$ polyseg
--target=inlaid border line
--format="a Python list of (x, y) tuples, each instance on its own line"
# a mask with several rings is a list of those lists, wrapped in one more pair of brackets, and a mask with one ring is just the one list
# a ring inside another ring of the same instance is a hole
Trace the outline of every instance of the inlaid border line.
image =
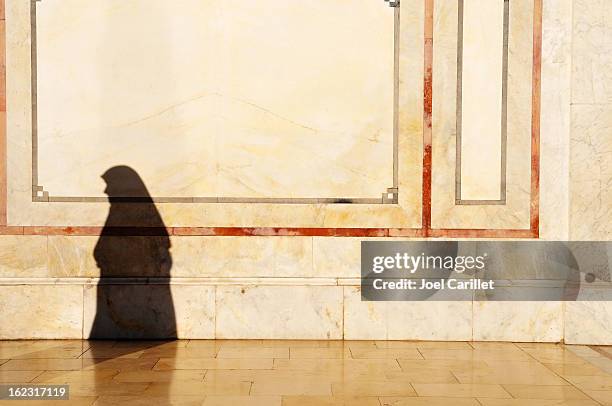
[(399, 99), (400, 77), (400, 59), (401, 21), (400, 17), (401, 9), (399, 5), (394, 7), (394, 76), (393, 80), (394, 82), (393, 125), (393, 186), (396, 190), (396, 195), (399, 185)]
[[(272, 198), (244, 197), (213, 197), (209, 196), (197, 197), (152, 197), (146, 196), (120, 197), (122, 203), (174, 203), (178, 204), (189, 203), (237, 203), (260, 204), (380, 204), (399, 204), (399, 169), (398, 164), (399, 150), (399, 112), (399, 52), (400, 6), (393, 6), (393, 60), (394, 68), (392, 82), (393, 89), (392, 150), (392, 179), (393, 185), (384, 189), (378, 197), (364, 198), (341, 197), (325, 198), (290, 198), (286, 197)], [(32, 111), (32, 202), (69, 203), (87, 203), (108, 202), (109, 198), (101, 196), (51, 196), (39, 182), (38, 102), (37, 97), (37, 68), (38, 64), (37, 51), (37, 11), (36, 4), (42, 0), (30, 0), (31, 56), (31, 89)]]
[(463, 119), (462, 114), (463, 74), (464, 4), (464, 0), (458, 0), (458, 30), (457, 53), (457, 91), (456, 138), (455, 203), (457, 205), (505, 205), (507, 200), (507, 144), (508, 86), (509, 72), (508, 68), (509, 60), (509, 33), (510, 11), (510, 0), (497, 0), (504, 2), (503, 29), (502, 72), (502, 100), (501, 123), (501, 159), (500, 182), (500, 199), (488, 199), (482, 200), (466, 199), (462, 199), (461, 180), (462, 171), (461, 167), (462, 161), (462, 123)]
[(424, 0), (424, 49), (423, 108), (423, 159), (422, 163), (423, 167), (422, 180), (422, 228), (424, 237), (429, 237), (432, 231), (431, 227), (432, 211), (432, 136), (433, 90), (433, 64), (434, 0)]
[(3, 49), (0, 53), (0, 63), (1, 67), (0, 72), (0, 137), (0, 229), (7, 224), (7, 199), (8, 195), (7, 182), (7, 159), (8, 155), (7, 148), (7, 136), (6, 138), (7, 128), (6, 101), (6, 32), (5, 9), (4, 0), (0, 0), (0, 49)]

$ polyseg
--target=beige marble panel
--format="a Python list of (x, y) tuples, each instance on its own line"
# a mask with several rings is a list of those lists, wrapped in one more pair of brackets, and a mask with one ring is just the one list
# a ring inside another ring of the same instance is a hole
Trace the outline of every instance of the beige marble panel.
[(320, 277), (332, 277), (359, 278), (361, 275), (360, 261), (361, 255), (361, 242), (365, 239), (357, 238), (335, 237), (313, 237), (313, 275)]
[(344, 338), (348, 340), (388, 340), (388, 314), (389, 302), (367, 302), (361, 300), (361, 292), (360, 287), (344, 286)]
[(423, 98), (424, 92), (424, 62), (425, 55), (424, 42), (425, 3), (420, 1), (404, 2), (399, 9), (400, 15), (399, 29), (398, 100), (397, 116), (398, 126), (398, 151), (399, 203), (404, 209), (411, 220), (405, 224), (411, 224), (411, 228), (420, 228), (422, 215), (422, 191), (424, 108)]
[(360, 287), (347, 287), (345, 289), (344, 317), (345, 329), (345, 339), (363, 340), (368, 339), (393, 340), (433, 340), (466, 341), (472, 339), (472, 302), (466, 301), (433, 301), (411, 302), (369, 302), (361, 301)]
[(226, 339), (333, 339), (342, 339), (343, 322), (342, 309), (342, 287), (330, 286), (218, 286), (216, 293), (216, 337)]
[[(225, 278), (238, 277), (312, 277), (312, 237), (206, 237), (176, 236), (171, 238), (171, 252), (173, 264), (169, 274), (174, 277), (221, 277)], [(65, 236), (49, 236), (49, 274), (44, 276), (69, 277), (99, 277), (100, 273), (94, 258), (94, 250), (99, 237)], [(137, 274), (126, 268), (124, 274), (134, 276), (156, 276), (141, 273)], [(125, 237), (118, 237), (119, 242)], [(144, 239), (148, 237), (134, 237)]]
[(61, 277), (100, 277), (100, 271), (96, 264), (94, 256), (94, 249), (99, 237), (89, 236), (48, 236), (48, 276)]
[(83, 287), (79, 285), (73, 286), (47, 285), (30, 286), (26, 285), (15, 285), (13, 286), (0, 286), (0, 339), (55, 339), (59, 338), (74, 339), (82, 339)]
[(572, 103), (612, 103), (612, 73), (609, 68), (612, 63), (612, 4), (605, 0), (574, 0), (573, 11), (573, 45), (572, 50), (573, 58), (572, 81)]
[(502, 129), (501, 115), (503, 98), (502, 93), (504, 43), (504, 1), (463, 0), (463, 23), (462, 30), (463, 40), (461, 100), (456, 101), (461, 103), (461, 128), (456, 129), (461, 132), (461, 199), (466, 200), (502, 200), (500, 185), (502, 181), (501, 165)]
[(612, 105), (572, 105), (571, 161), (570, 166), (570, 237), (574, 240), (609, 240), (612, 236), (612, 178), (612, 138), (610, 134), (612, 130)]
[(572, 0), (543, 0), (542, 72), (541, 135), (540, 220), (540, 238), (552, 240), (567, 240), (569, 231), (569, 150), (570, 128), (571, 78), (572, 60), (571, 54), (572, 36)]
[[(98, 306), (103, 303), (111, 303), (103, 310), (104, 314), (109, 313), (114, 322), (106, 327), (111, 336), (142, 338), (170, 338), (163, 334), (167, 331), (175, 331), (178, 338), (187, 339), (210, 339), (215, 337), (215, 286), (181, 285), (129, 285), (125, 284), (100, 286), (90, 285), (84, 286), (83, 332), (85, 337), (88, 337), (97, 318), (100, 319)], [(169, 290), (171, 295), (171, 304), (160, 298)], [(151, 320), (140, 320), (134, 325), (133, 320), (137, 317), (149, 317)], [(171, 306), (171, 308), (161, 308), (161, 306)], [(100, 297), (100, 288), (104, 294)]]
[(47, 276), (47, 236), (0, 236), (0, 277), (26, 277)]
[(507, 341), (530, 342), (560, 342), (563, 338), (563, 303), (559, 302), (473, 302), (473, 321), (474, 325), (473, 336), (474, 341)]
[(533, 2), (529, 0), (515, 0), (510, 8), (509, 35), (508, 129), (507, 148), (507, 205), (455, 205), (456, 106), (457, 98), (457, 55), (458, 3), (453, 0), (442, 0), (434, 2), (434, 36), (435, 40), (433, 74), (433, 123), (432, 221), (433, 228), (501, 228), (528, 229), (530, 208), (530, 165), (532, 76), (533, 24)]
[[(418, 227), (420, 223), (420, 166), (422, 126), (422, 103), (417, 103), (422, 97), (422, 56), (423, 52), (422, 39), (422, 5), (408, 5), (400, 20), (399, 59), (399, 80), (400, 84), (398, 110), (398, 150), (402, 151), (397, 160), (398, 185), (404, 193), (400, 193), (398, 205), (320, 205), (310, 204), (288, 205), (262, 204), (213, 204), (160, 204), (159, 209), (166, 224), (173, 226), (227, 226), (276, 227), (280, 226), (295, 227)], [(9, 183), (9, 223), (17, 225), (59, 225), (63, 226), (94, 225), (103, 223), (107, 213), (107, 205), (102, 203), (32, 203), (30, 195), (32, 170), (31, 153), (32, 146), (31, 137), (32, 129), (31, 118), (31, 88), (29, 80), (31, 76), (30, 57), (30, 25), (29, 2), (22, 0), (8, 0), (6, 9), (7, 17), (7, 101), (10, 106), (8, 119)], [(366, 148), (347, 146), (342, 137), (326, 137), (328, 143), (334, 140), (341, 144), (339, 149), (335, 149), (323, 142), (304, 145), (302, 149), (317, 148), (322, 145), (324, 149), (322, 156), (336, 153), (345, 154), (346, 160), (336, 155), (330, 161), (342, 166), (348, 171), (345, 177), (341, 172), (312, 177), (312, 165), (305, 171), (291, 178), (291, 184), (304, 187), (318, 179), (325, 179), (324, 188), (335, 187), (334, 184), (347, 184), (352, 182), (348, 176), (352, 176), (359, 182), (371, 182), (375, 172), (382, 173), (387, 177), (391, 175), (390, 167), (391, 157), (385, 155), (385, 160), (382, 164), (375, 160), (370, 147)], [(344, 4), (326, 2), (325, 5), (282, 5), (283, 13), (293, 13), (302, 12), (304, 16), (322, 19), (325, 27), (342, 32), (337, 39), (341, 41), (342, 35), (351, 35), (350, 43), (356, 43), (354, 33), (361, 30), (349, 30), (356, 20), (359, 26), (369, 25), (367, 21), (383, 19), (386, 23), (381, 25), (375, 36), (370, 32), (364, 35), (367, 39), (342, 57), (351, 59), (351, 52), (360, 52), (390, 33), (392, 40), (393, 10), (383, 4), (365, 2), (357, 9), (365, 11), (349, 19), (343, 19), (341, 24), (331, 17), (334, 13), (322, 14), (321, 9), (340, 7), (344, 11)], [(388, 75), (378, 71), (378, 75), (369, 75), (374, 84), (369, 87), (365, 93), (377, 91), (383, 83), (392, 83), (393, 60), (389, 64), (379, 63), (383, 58), (375, 58), (373, 53), (368, 50), (368, 56), (371, 63), (361, 63), (352, 71), (357, 75), (370, 67), (387, 71)], [(160, 102), (160, 95), (171, 90), (191, 91), (191, 85), (179, 87), (179, 84), (157, 83), (153, 86), (155, 97), (149, 97), (141, 104), (136, 104), (135, 110), (125, 109), (117, 112), (117, 116), (135, 114), (145, 115), (149, 111), (159, 111), (147, 104)], [(308, 137), (298, 137), (295, 143), (284, 149), (270, 141), (276, 133), (271, 133), (263, 137), (260, 144), (254, 144), (246, 148), (255, 151), (274, 151), (274, 157), (291, 156), (291, 161), (298, 166), (301, 161), (291, 152), (293, 148), (300, 148)], [(143, 175), (148, 186), (155, 192), (155, 188), (180, 183), (180, 177), (193, 172), (192, 167), (187, 171), (177, 172), (171, 167), (160, 177)], [(129, 150), (141, 159), (152, 156), (146, 152), (152, 148), (167, 151), (163, 144), (168, 142), (167, 137), (157, 136), (159, 142), (151, 142), (147, 137), (147, 143), (134, 144), (132, 148), (125, 148), (115, 156), (125, 154)], [(254, 113), (244, 112), (243, 118), (245, 123), (250, 119), (262, 121), (262, 126), (273, 127), (279, 118), (250, 106), (236, 102), (241, 110), (256, 109)], [(190, 118), (182, 111), (196, 108), (192, 106), (179, 105), (176, 110), (171, 108), (157, 116), (145, 121), (157, 121), (169, 117), (182, 123)], [(70, 24), (63, 24), (62, 30), (56, 30), (45, 36), (47, 41), (59, 41), (63, 38), (67, 41), (76, 41), (77, 35), (66, 40), (67, 32), (84, 23), (69, 18)], [(243, 180), (247, 185), (234, 185), (232, 192), (242, 190), (251, 182), (255, 192), (268, 188), (263, 178), (254, 176), (257, 170), (250, 170)], [(314, 123), (308, 123), (317, 128), (316, 124), (322, 121), (325, 126), (325, 116), (316, 116), (312, 113), (321, 103), (303, 103), (314, 96), (320, 101), (321, 96), (313, 93), (312, 97), (301, 97), (300, 104), (304, 110), (312, 109), (309, 117)], [(350, 97), (351, 103), (337, 103), (337, 108), (354, 116), (354, 103), (365, 103), (367, 112), (371, 110), (371, 97)], [(293, 109), (292, 103), (286, 103), (286, 99), (273, 92), (266, 91), (258, 93), (263, 98), (282, 100), (282, 104), (274, 114), (286, 116), (284, 109)], [(327, 83), (324, 89), (333, 90), (337, 98), (347, 97), (342, 87), (347, 83), (345, 69), (336, 71), (342, 73), (342, 80), (332, 84)], [(59, 8), (54, 8), (54, 4), (36, 3), (43, 9), (42, 13), (48, 21), (58, 17), (65, 10), (61, 4)], [(72, 7), (86, 16), (91, 12), (102, 12), (106, 3), (99, 2)], [(261, 65), (253, 66), (254, 72), (248, 73), (247, 64), (236, 64), (231, 70), (238, 78), (248, 74), (260, 74), (265, 76), (265, 72), (258, 72), (256, 67)], [(103, 126), (113, 124), (96, 122), (90, 114), (76, 115), (97, 125), (72, 129), (74, 130), (100, 131)], [(325, 43), (322, 49), (320, 40), (311, 52), (307, 46), (308, 52), (302, 51), (302, 58), (328, 51), (333, 44)], [(101, 66), (95, 67), (94, 72), (74, 68), (75, 75), (95, 74), (98, 78), (108, 77), (108, 71), (104, 71)], [(230, 8), (235, 18), (240, 19), (233, 8), (227, 2), (222, 5), (202, 7), (194, 16), (208, 12), (211, 7), (226, 11)], [(232, 141), (240, 131), (257, 131), (261, 128), (244, 128), (223, 138), (238, 148), (242, 148), (244, 143), (242, 137), (240, 143)], [(140, 134), (146, 133), (149, 137), (153, 131), (158, 134), (164, 130), (158, 126), (151, 131), (140, 131), (153, 124), (147, 122), (134, 123)], [(302, 75), (311, 76), (314, 59), (309, 63), (302, 64), (300, 70), (293, 75), (294, 79)], [(61, 172), (62, 168), (71, 163), (64, 158), (58, 159), (55, 153), (50, 155), (53, 160), (52, 166)], [(190, 45), (190, 41), (179, 41), (185, 38), (172, 38), (181, 44), (175, 51), (178, 57), (185, 54)], [(366, 145), (374, 143), (384, 149), (382, 138), (376, 137), (380, 142), (368, 141), (368, 131), (360, 133)], [(282, 177), (293, 171), (277, 171), (282, 165), (276, 165), (274, 175), (278, 175), (280, 183), (290, 181)], [(364, 157), (381, 168), (370, 170), (366, 173), (362, 173), (367, 166), (362, 165)], [(393, 121), (392, 111), (374, 102), (376, 112), (385, 111), (389, 118), (389, 122)], [(146, 73), (130, 84), (135, 86), (147, 80), (151, 81), (151, 73)], [(236, 171), (245, 171), (244, 167), (237, 168), (224, 172), (237, 183)], [(87, 187), (101, 186), (98, 177), (100, 173), (95, 172), (95, 179), (88, 179)], [(147, 13), (160, 13), (166, 5), (161, 2), (157, 7), (148, 7)], [(244, 90), (257, 91), (258, 82), (250, 80)], [(284, 121), (280, 125), (295, 127), (296, 134), (308, 130)], [(340, 115), (334, 116), (328, 124), (338, 127), (341, 123)], [(72, 187), (65, 177), (60, 182), (58, 174), (55, 181), (63, 187)], [(212, 104), (207, 96), (202, 98), (206, 99), (187, 104)], [(100, 35), (101, 26), (94, 26), (90, 35)], [(91, 143), (83, 147), (85, 151), (77, 155), (82, 156), (87, 155), (87, 151), (93, 147)], [(79, 123), (73, 119), (61, 121), (73, 127)], [(128, 13), (131, 6), (119, 7), (118, 13)], [(317, 63), (330, 63), (336, 70), (336, 65), (331, 64), (328, 58), (319, 58)], [(82, 44), (75, 43), (78, 49), (91, 56), (91, 50), (82, 50)], [(229, 107), (220, 102), (213, 107), (218, 110)], [(185, 132), (193, 135), (195, 130), (189, 126), (184, 126)], [(117, 105), (106, 103), (105, 111), (115, 109)], [(245, 32), (253, 20), (243, 15), (245, 22), (251, 22), (245, 25)], [(116, 23), (125, 28), (124, 14)], [(219, 81), (219, 85), (233, 86), (238, 89), (236, 84)], [(144, 38), (132, 33), (133, 40), (146, 41)], [(193, 167), (210, 165), (210, 163), (195, 162)], [(313, 29), (304, 27), (304, 21), (297, 24), (307, 32)], [(91, 89), (91, 98), (100, 93), (97, 89)], [(378, 47), (373, 51), (382, 53), (390, 51)], [(307, 182), (298, 182), (300, 177), (308, 175)], [(99, 83), (89, 75), (87, 79), (89, 83)], [(244, 32), (231, 31), (238, 37), (244, 36)], [(96, 165), (95, 159), (85, 166), (89, 168)], [(88, 103), (82, 103), (74, 108), (86, 108)], [(186, 0), (183, 5), (188, 6), (196, 3)], [(201, 75), (198, 80), (206, 82), (206, 75)], [(355, 114), (367, 121), (366, 114)], [(367, 193), (366, 188), (360, 186), (358, 191)], [(164, 24), (174, 24), (175, 20), (166, 20)], [(245, 157), (246, 152), (237, 154), (240, 159)], [(126, 77), (119, 77), (117, 82), (126, 81)], [(272, 33), (277, 25), (269, 24)], [(250, 51), (241, 48), (240, 52), (248, 54)], [(217, 154), (214, 158), (223, 159), (222, 154)], [(52, 59), (54, 55), (47, 55), (42, 58)], [(155, 29), (154, 25), (146, 27), (150, 31)], [(317, 29), (320, 35), (324, 34), (317, 24)], [(243, 7), (233, 7), (239, 10), (248, 10)], [(48, 71), (48, 75), (62, 73)], [(192, 115), (191, 119), (196, 120), (200, 117)], [(269, 35), (269, 31), (265, 31), (260, 35)], [(173, 127), (167, 131), (180, 131)], [(343, 134), (349, 133), (351, 129), (345, 129)], [(262, 166), (271, 162), (263, 160)], [(182, 26), (179, 31), (190, 29)], [(350, 124), (357, 124), (351, 117)], [(198, 178), (195, 183), (206, 181)], [(280, 21), (275, 13), (274, 21)], [(377, 198), (384, 191), (377, 192)], [(182, 64), (181, 69), (190, 64)], [(217, 116), (214, 120), (224, 120)], [(57, 143), (59, 149), (63, 141)], [(303, 19), (312, 25), (309, 19)], [(307, 92), (312, 92), (312, 88), (308, 88)], [(213, 125), (208, 121), (204, 125)], [(351, 169), (351, 165), (360, 167)], [(280, 45), (287, 45), (280, 40)], [(392, 85), (385, 91), (392, 90)], [(115, 36), (121, 33), (118, 29)], [(227, 15), (223, 18), (231, 20)], [(66, 93), (72, 89), (64, 89)], [(47, 120), (55, 120), (49, 116)], [(247, 163), (253, 167), (258, 165)], [(50, 147), (55, 148), (56, 142)], [(166, 26), (168, 32), (173, 32)], [(249, 138), (255, 143), (255, 138)], [(228, 56), (222, 51), (221, 55)], [(109, 134), (105, 133), (104, 140)], [(147, 165), (151, 166), (148, 158)], [(333, 54), (337, 54), (336, 47)], [(168, 58), (164, 62), (170, 63)], [(126, 116), (125, 120), (132, 119)], [(167, 166), (172, 164), (166, 161)], [(390, 186), (385, 184), (384, 189)]]
[(175, 237), (171, 238), (172, 246), (173, 264), (172, 275), (176, 277), (306, 277), (312, 276), (313, 247), (311, 237)]
[(314, 237), (312, 250), (313, 258), (313, 276), (318, 277), (351, 278), (360, 278), (361, 274), (361, 243), (364, 241), (406, 241), (405, 238), (386, 237), (384, 238), (363, 238), (341, 237)]
[(216, 315), (215, 300), (215, 289), (211, 286), (187, 286), (173, 285), (171, 289), (174, 300), (174, 305), (177, 323), (177, 333), (179, 339), (211, 339), (215, 338), (215, 319)]
[[(83, 2), (71, 1), (36, 3), (39, 164), (39, 182), (53, 196), (104, 196), (101, 174), (116, 164), (136, 168), (148, 185), (153, 196), (189, 197), (193, 196), (298, 198), (379, 197), (392, 183), (393, 129), (393, 9), (375, 1), (359, 0), (353, 4), (350, 15), (344, 14), (346, 5), (340, 1), (286, 3), (281, 0), (266, 0), (246, 5), (236, 0), (204, 3), (194, 0), (148, 2), (141, 0), (125, 3), (119, 0)], [(369, 165), (356, 158), (367, 154)], [(151, 161), (152, 156), (165, 158)]]
[(612, 345), (612, 331), (610, 327), (612, 324), (612, 303), (601, 301), (592, 301), (590, 302), (569, 302), (565, 303), (565, 329), (564, 339), (566, 344), (603, 345)]
[(390, 302), (388, 310), (388, 340), (461, 341), (468, 341), (472, 339), (472, 301), (423, 301), (421, 302)]

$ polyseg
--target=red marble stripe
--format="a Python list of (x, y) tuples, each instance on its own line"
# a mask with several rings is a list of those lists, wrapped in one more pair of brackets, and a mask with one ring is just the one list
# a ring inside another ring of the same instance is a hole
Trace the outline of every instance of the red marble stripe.
[(183, 227), (174, 229), (173, 235), (194, 235), (237, 236), (342, 236), (365, 237), (384, 237), (388, 235), (388, 229), (382, 228), (275, 228), (266, 227), (260, 228), (222, 227), (212, 228), (198, 228)]
[(24, 233), (24, 227), (18, 226), (0, 226), (0, 235), (23, 235)]
[(433, 229), (430, 233), (429, 237), (461, 238), (534, 238), (534, 234), (532, 230), (526, 229)]
[(431, 229), (431, 208), (432, 198), (431, 194), (432, 184), (432, 133), (433, 79), (433, 0), (425, 0), (424, 45), (424, 90), (423, 101), (424, 105), (423, 142), (423, 163), (422, 186), (422, 228), (424, 231), (423, 236), (427, 238)]
[(535, 238), (539, 238), (540, 222), (539, 216), (540, 206), (540, 136), (541, 114), (541, 74), (542, 52), (542, 0), (534, 0), (533, 54), (532, 97), (532, 122), (531, 161), (531, 194), (530, 217), (530, 226)]
[(23, 233), (26, 235), (62, 235), (85, 236), (99, 236), (102, 230), (102, 227), (78, 226), (71, 227), (55, 226), (23, 226)]

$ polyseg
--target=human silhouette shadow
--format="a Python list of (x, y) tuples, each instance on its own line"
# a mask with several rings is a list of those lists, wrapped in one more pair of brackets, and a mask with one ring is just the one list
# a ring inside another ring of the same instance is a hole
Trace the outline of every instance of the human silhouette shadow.
[(90, 333), (90, 339), (172, 339), (177, 337), (175, 313), (169, 281), (172, 264), (170, 239), (163, 221), (144, 183), (135, 170), (126, 166), (116, 166), (105, 172), (102, 176), (107, 185), (105, 190), (110, 204), (109, 212), (103, 229), (94, 250), (94, 257), (100, 272), (100, 280), (96, 290), (96, 313)]

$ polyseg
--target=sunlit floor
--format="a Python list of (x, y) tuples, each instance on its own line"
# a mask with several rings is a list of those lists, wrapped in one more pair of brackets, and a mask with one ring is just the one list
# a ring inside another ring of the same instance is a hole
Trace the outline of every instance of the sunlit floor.
[(242, 406), (311, 405), (448, 405), (452, 406), (473, 405), (495, 406), (508, 405), (612, 405), (612, 347), (498, 343), (354, 341), (207, 341), (185, 340), (168, 342), (101, 341), (0, 341), (0, 384), (25, 383), (70, 384), (70, 399), (66, 401), (3, 401), (10, 405), (44, 404), (73, 405), (238, 405)]

